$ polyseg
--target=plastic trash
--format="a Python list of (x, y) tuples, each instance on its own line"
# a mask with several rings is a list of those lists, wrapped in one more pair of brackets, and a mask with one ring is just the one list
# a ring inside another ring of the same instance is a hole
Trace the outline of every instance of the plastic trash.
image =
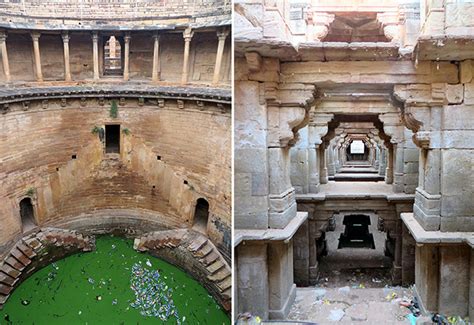
[(316, 300), (321, 300), (323, 298), (327, 291), (324, 289), (319, 288), (315, 290)]
[(345, 313), (342, 309), (335, 309), (330, 311), (330, 314), (327, 319), (331, 321), (333, 321), (337, 322), (341, 320), (344, 317)]
[(350, 290), (350, 287), (348, 286), (344, 286), (346, 287), (342, 287), (338, 289), (338, 292), (342, 294), (346, 294), (345, 295), (349, 294)]

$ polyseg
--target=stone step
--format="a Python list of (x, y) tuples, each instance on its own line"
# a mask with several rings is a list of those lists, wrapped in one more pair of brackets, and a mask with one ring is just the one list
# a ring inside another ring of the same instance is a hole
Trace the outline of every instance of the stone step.
[(214, 263), (207, 267), (207, 270), (211, 273), (209, 274), (213, 274), (220, 270), (221, 268), (225, 266), (223, 262), (220, 260), (216, 260)]
[(16, 248), (14, 248), (10, 253), (21, 263), (25, 266), (28, 266), (31, 262), (31, 260), (18, 249)]
[(233, 277), (229, 276), (222, 281), (217, 284), (219, 288), (221, 291), (225, 291), (231, 287), (232, 285), (232, 278)]
[(1, 271), (6, 274), (15, 279), (19, 277), (21, 273), (21, 272), (15, 269), (9, 265), (5, 263), (3, 263), (3, 264), (0, 268)]
[(231, 287), (227, 289), (222, 293), (223, 298), (228, 300), (231, 299), (232, 295), (232, 289)]
[(9, 297), (9, 295), (1, 295), (0, 293), (0, 307), (5, 304)]
[(2, 272), (0, 272), (0, 283), (3, 283), (10, 286), (14, 286), (19, 279), (18, 278), (16, 279)]
[(202, 258), (208, 255), (212, 252), (213, 252), (213, 247), (210, 245), (206, 245), (200, 249), (193, 254), (197, 257), (198, 257)]
[(197, 238), (192, 241), (192, 242), (188, 247), (191, 252), (195, 252), (202, 248), (207, 242), (207, 238), (203, 237), (197, 237)]
[(230, 276), (230, 271), (226, 268), (221, 268), (219, 271), (214, 274), (212, 274), (207, 277), (210, 281), (214, 282), (218, 282), (223, 280), (227, 277)]
[(17, 243), (17, 248), (30, 259), (31, 259), (37, 255), (30, 247), (25, 244), (21, 242), (18, 245)]
[(30, 247), (33, 251), (35, 251), (40, 250), (43, 245), (38, 239), (34, 238), (30, 239), (29, 239), (25, 241), (24, 241), (26, 245)]
[(203, 258), (202, 257), (201, 262), (205, 264), (207, 266), (211, 264), (221, 257), (216, 252), (212, 251), (212, 252)]
[(0, 284), (0, 294), (5, 295), (5, 296), (9, 295), (13, 288), (10, 286), (4, 284)]
[(6, 263), (15, 269), (19, 271), (21, 271), (26, 267), (11, 255), (5, 260)]

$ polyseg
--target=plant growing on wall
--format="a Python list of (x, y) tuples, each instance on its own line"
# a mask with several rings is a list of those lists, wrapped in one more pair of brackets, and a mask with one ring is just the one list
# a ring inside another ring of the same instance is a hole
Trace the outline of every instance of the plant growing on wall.
[(94, 126), (91, 131), (92, 134), (98, 134), (100, 132), (101, 128), (97, 126)]
[(34, 196), (35, 192), (36, 192), (35, 188), (31, 187), (27, 190), (26, 195), (26, 196), (30, 197)]
[(105, 133), (104, 128), (98, 127), (99, 126), (94, 126), (91, 131), (92, 134), (98, 134), (99, 136), (100, 141), (103, 141), (105, 136)]
[(130, 131), (128, 128), (123, 128), (122, 132), (126, 135), (128, 135), (126, 136), (130, 135), (131, 132)]
[(118, 116), (118, 108), (117, 104), (115, 100), (112, 100), (110, 110), (110, 117), (113, 118), (117, 118)]

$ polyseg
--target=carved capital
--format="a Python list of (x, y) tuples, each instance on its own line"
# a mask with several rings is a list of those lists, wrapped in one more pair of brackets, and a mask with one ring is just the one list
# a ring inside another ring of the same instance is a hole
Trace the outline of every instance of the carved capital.
[(229, 30), (226, 28), (222, 29), (217, 31), (217, 36), (220, 42), (221, 41), (225, 41), (225, 40), (229, 34)]
[(34, 42), (38, 42), (41, 35), (41, 33), (39, 32), (31, 32), (31, 34), (30, 34), (32, 39)]
[(125, 43), (129, 43), (131, 38), (131, 36), (129, 32), (125, 33), (124, 39)]
[(247, 63), (248, 68), (250, 72), (258, 72), (262, 68), (263, 62), (262, 58), (258, 52), (246, 52), (245, 55)]
[(420, 132), (416, 132), (413, 136), (413, 142), (419, 147), (424, 149), (428, 149), (430, 144), (430, 132), (426, 131), (422, 131)]
[(0, 30), (0, 43), (2, 43), (6, 41), (7, 35), (6, 31), (2, 30)]
[(190, 28), (186, 28), (188, 29), (185, 29), (183, 33), (183, 37), (185, 41), (186, 42), (190, 42), (194, 34), (194, 31)]
[(98, 33), (97, 31), (93, 31), (92, 34), (92, 38), (94, 42), (97, 42), (98, 40)]
[(326, 13), (318, 12), (314, 12), (310, 10), (306, 12), (306, 21), (308, 30), (307, 33), (308, 41), (320, 41), (327, 36), (329, 29), (330, 24), (334, 21), (335, 15)]
[(65, 32), (62, 32), (61, 36), (62, 36), (63, 43), (69, 43), (70, 37), (69, 33), (67, 31), (63, 31)]

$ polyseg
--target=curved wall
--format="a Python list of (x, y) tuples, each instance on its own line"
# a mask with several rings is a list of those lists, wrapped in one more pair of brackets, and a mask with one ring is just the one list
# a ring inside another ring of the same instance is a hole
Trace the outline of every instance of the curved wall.
[[(76, 220), (76, 227), (80, 226), (81, 215), (89, 223), (93, 217), (108, 223), (114, 211), (132, 211), (135, 215), (155, 221), (162, 229), (192, 227), (196, 199), (203, 197), (209, 201), (210, 209), (208, 236), (225, 255), (229, 255), (230, 245), (230, 206), (231, 202), (230, 181), (230, 113), (227, 107), (218, 106), (214, 103), (191, 100), (180, 101), (169, 99), (165, 101), (128, 99), (117, 99), (118, 118), (110, 117), (111, 100), (94, 98), (70, 99), (32, 101), (12, 103), (8, 107), (9, 111), (0, 116), (0, 181), (3, 185), (0, 189), (2, 225), (0, 229), (0, 246), (3, 251), (22, 234), (18, 202), (27, 195), (32, 197), (38, 225), (68, 224), (68, 220)], [(128, 129), (128, 134), (121, 132), (120, 154), (104, 154), (104, 144), (97, 133), (91, 133), (94, 127), (102, 128), (106, 124), (120, 124), (122, 129)]]
[(7, 17), (0, 25), (33, 25), (48, 22), (48, 29), (63, 26), (67, 26), (78, 29), (82, 29), (88, 26), (96, 26), (100, 27), (119, 26), (123, 28), (142, 26), (178, 25), (191, 24), (208, 26), (221, 24), (230, 21), (231, 9), (231, 1), (215, 0), (187, 1), (183, 0), (152, 1), (146, 0), (96, 0), (92, 1), (68, 0), (28, 0), (18, 1), (0, 0), (3, 15)]

